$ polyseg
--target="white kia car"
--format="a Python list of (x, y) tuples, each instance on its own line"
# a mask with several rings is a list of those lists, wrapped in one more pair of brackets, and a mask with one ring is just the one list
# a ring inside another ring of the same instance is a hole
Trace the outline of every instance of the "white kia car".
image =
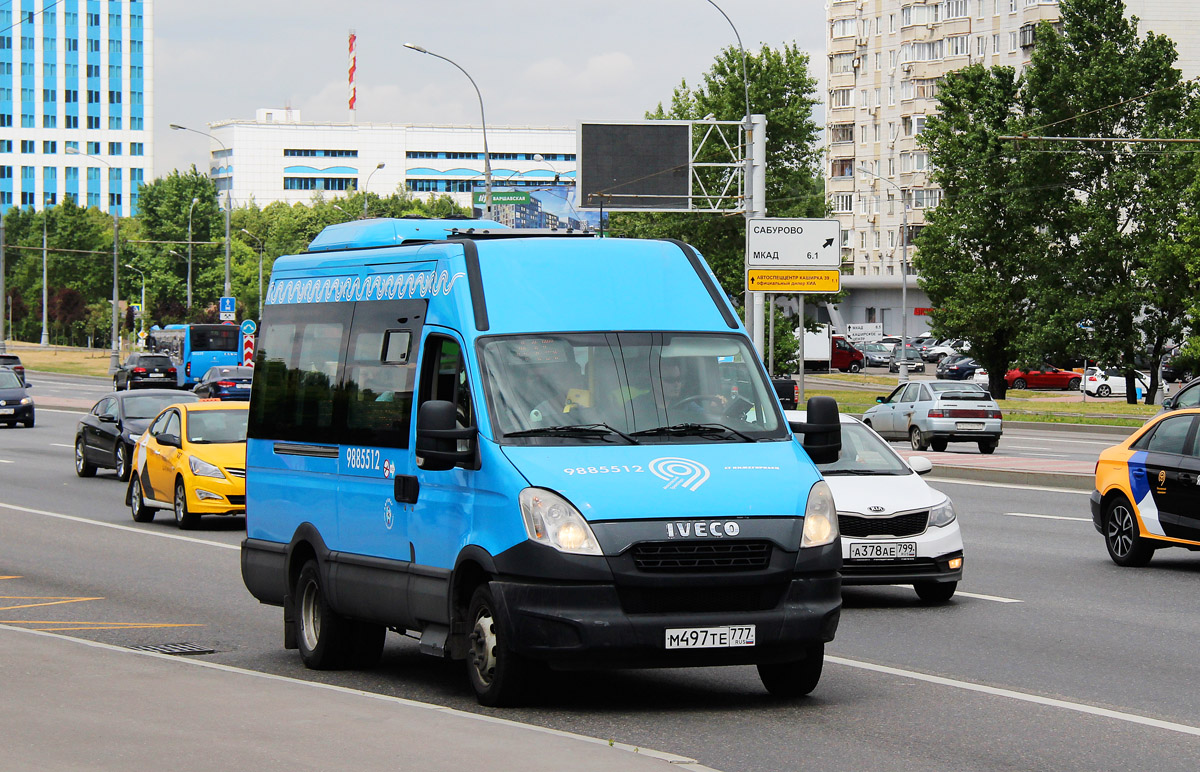
[[(886, 441), (858, 419), (841, 414), (842, 446), (837, 462), (817, 465), (832, 491), (841, 533), (843, 560), (843, 585), (878, 585), (911, 584), (920, 598), (927, 602), (947, 602), (953, 595), (963, 573), (963, 543), (953, 504), (946, 495), (930, 487), (919, 477), (933, 469), (930, 461), (923, 457), (901, 458)], [(805, 411), (784, 411), (793, 428), (805, 421)]]

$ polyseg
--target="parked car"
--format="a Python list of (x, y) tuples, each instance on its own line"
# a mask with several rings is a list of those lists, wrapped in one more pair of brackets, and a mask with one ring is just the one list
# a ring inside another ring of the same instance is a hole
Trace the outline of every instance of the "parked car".
[(1005, 376), (1005, 380), (1009, 388), (1018, 390), (1027, 389), (1059, 389), (1073, 391), (1079, 389), (1082, 378), (1081, 374), (1071, 370), (1064, 370), (1047, 363), (1036, 369), (1010, 369)]
[(1119, 566), (1146, 566), (1157, 549), (1174, 546), (1195, 550), (1200, 549), (1200, 511), (1195, 504), (1200, 465), (1196, 456), (1194, 439), (1200, 410), (1187, 409), (1159, 414), (1122, 442), (1101, 452), (1095, 470), (1095, 490), (1091, 493), (1090, 506), (1094, 527), (1103, 535), (1110, 558)]
[(113, 375), (113, 390), (140, 388), (172, 388), (176, 386), (176, 369), (169, 356), (164, 354), (132, 353)]
[(888, 366), (892, 350), (892, 346), (883, 343), (873, 342), (856, 344), (857, 348), (863, 353), (865, 366)]
[(170, 404), (198, 401), (198, 397), (190, 393), (167, 389), (147, 389), (134, 392), (124, 391), (101, 397), (77, 425), (74, 447), (75, 473), (81, 477), (93, 477), (98, 468), (114, 469), (119, 480), (126, 481), (130, 475), (133, 446), (140, 434), (145, 431), (152, 419)]
[(1178, 381), (1188, 382), (1193, 377), (1193, 373), (1186, 368), (1179, 365), (1179, 360), (1180, 347), (1175, 347), (1164, 354), (1160, 367), (1160, 372), (1163, 380), (1167, 383), (1174, 383)]
[(973, 357), (963, 354), (951, 354), (940, 359), (937, 364), (935, 373), (938, 379), (947, 380), (972, 380), (977, 372), (983, 368)]
[(215, 366), (206, 371), (193, 389), (194, 394), (202, 398), (211, 398), (226, 400), (249, 401), (253, 374), (253, 367), (237, 366)]
[(18, 355), (11, 354), (0, 354), (0, 367), (6, 367), (10, 368), (16, 373), (23, 383), (26, 383), (25, 369)]
[(0, 423), (13, 426), (21, 422), (27, 429), (35, 426), (35, 406), (32, 398), (27, 391), (32, 387), (24, 382), (21, 376), (11, 367), (0, 367)]
[[(918, 348), (910, 343), (906, 347), (906, 351), (907, 367), (909, 372), (925, 372), (925, 364), (920, 357)], [(898, 373), (900, 368), (900, 363), (902, 358), (899, 353), (900, 349), (900, 344), (896, 343), (893, 347), (890, 355), (888, 365), (890, 373)]]
[[(920, 456), (904, 459), (876, 433), (854, 417), (841, 414), (842, 446), (836, 462), (817, 465), (833, 494), (842, 537), (842, 586), (863, 585), (911, 584), (919, 597), (928, 602), (946, 602), (953, 596), (963, 571), (963, 542), (953, 503), (945, 494), (931, 488), (919, 477), (933, 469), (929, 460)], [(796, 425), (807, 420), (805, 411), (785, 411), (785, 415), (800, 437), (804, 436)]]
[(1200, 378), (1196, 378), (1182, 386), (1176, 393), (1163, 399), (1162, 408), (1164, 412), (1179, 409), (1200, 407)]
[(994, 453), (1002, 433), (1002, 412), (988, 391), (975, 383), (935, 380), (901, 383), (889, 396), (877, 398), (876, 403), (863, 414), (863, 422), (887, 439), (908, 439), (914, 450), (923, 451), (929, 448), (939, 452), (945, 450), (948, 442), (976, 442), (982, 454)]
[[(1102, 397), (1117, 396), (1126, 397), (1126, 386), (1127, 382), (1124, 370), (1117, 368), (1102, 368), (1090, 367), (1085, 372), (1080, 389), (1090, 396)], [(1149, 374), (1137, 370), (1135, 378), (1136, 385), (1144, 393), (1149, 390)]]
[(133, 519), (138, 522), (153, 521), (157, 509), (172, 509), (179, 529), (194, 529), (202, 515), (245, 515), (246, 434), (249, 411), (248, 403), (195, 402), (171, 405), (159, 413), (135, 444), (134, 464), (126, 497)]
[(939, 362), (949, 356), (962, 355), (969, 351), (969, 343), (963, 339), (944, 339), (922, 349), (922, 355), (925, 361), (933, 363)]

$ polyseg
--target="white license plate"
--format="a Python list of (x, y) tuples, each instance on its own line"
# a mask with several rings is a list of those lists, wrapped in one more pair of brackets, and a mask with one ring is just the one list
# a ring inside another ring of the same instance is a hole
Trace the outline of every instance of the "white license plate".
[(888, 542), (886, 543), (850, 543), (850, 559), (866, 560), (913, 559), (917, 556), (916, 542)]
[(984, 429), (984, 424), (980, 422), (956, 422), (956, 429), (966, 431), (980, 431)]
[(0, 415), (8, 415), (15, 414), (15, 408), (0, 408)]
[(688, 649), (754, 646), (756, 625), (737, 625), (731, 626), (665, 629), (665, 643), (667, 649)]
[(153, 373), (148, 377), (155, 378), (165, 378), (166, 376), (165, 374), (159, 373)]

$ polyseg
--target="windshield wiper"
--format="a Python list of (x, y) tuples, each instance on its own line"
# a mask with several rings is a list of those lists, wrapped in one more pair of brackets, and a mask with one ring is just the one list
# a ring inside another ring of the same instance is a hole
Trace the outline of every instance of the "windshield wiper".
[(726, 425), (717, 423), (682, 423), (669, 426), (663, 426), (652, 429), (638, 431), (633, 433), (634, 437), (658, 435), (677, 436), (697, 436), (708, 435), (718, 432), (734, 435), (746, 442), (758, 442), (755, 438)]
[(614, 434), (631, 444), (640, 444), (633, 436), (604, 423), (595, 423), (593, 424), (571, 425), (564, 425), (535, 428), (506, 433), (503, 437), (557, 436), (604, 437)]

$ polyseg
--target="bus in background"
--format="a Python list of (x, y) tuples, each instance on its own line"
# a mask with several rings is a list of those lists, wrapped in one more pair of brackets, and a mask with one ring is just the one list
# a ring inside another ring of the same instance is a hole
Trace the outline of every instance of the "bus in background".
[(177, 385), (181, 388), (192, 388), (203, 374), (214, 366), (233, 366), (241, 364), (241, 332), (235, 324), (172, 324), (160, 329), (153, 329), (148, 332), (146, 343), (148, 351), (168, 354), (177, 365)]

